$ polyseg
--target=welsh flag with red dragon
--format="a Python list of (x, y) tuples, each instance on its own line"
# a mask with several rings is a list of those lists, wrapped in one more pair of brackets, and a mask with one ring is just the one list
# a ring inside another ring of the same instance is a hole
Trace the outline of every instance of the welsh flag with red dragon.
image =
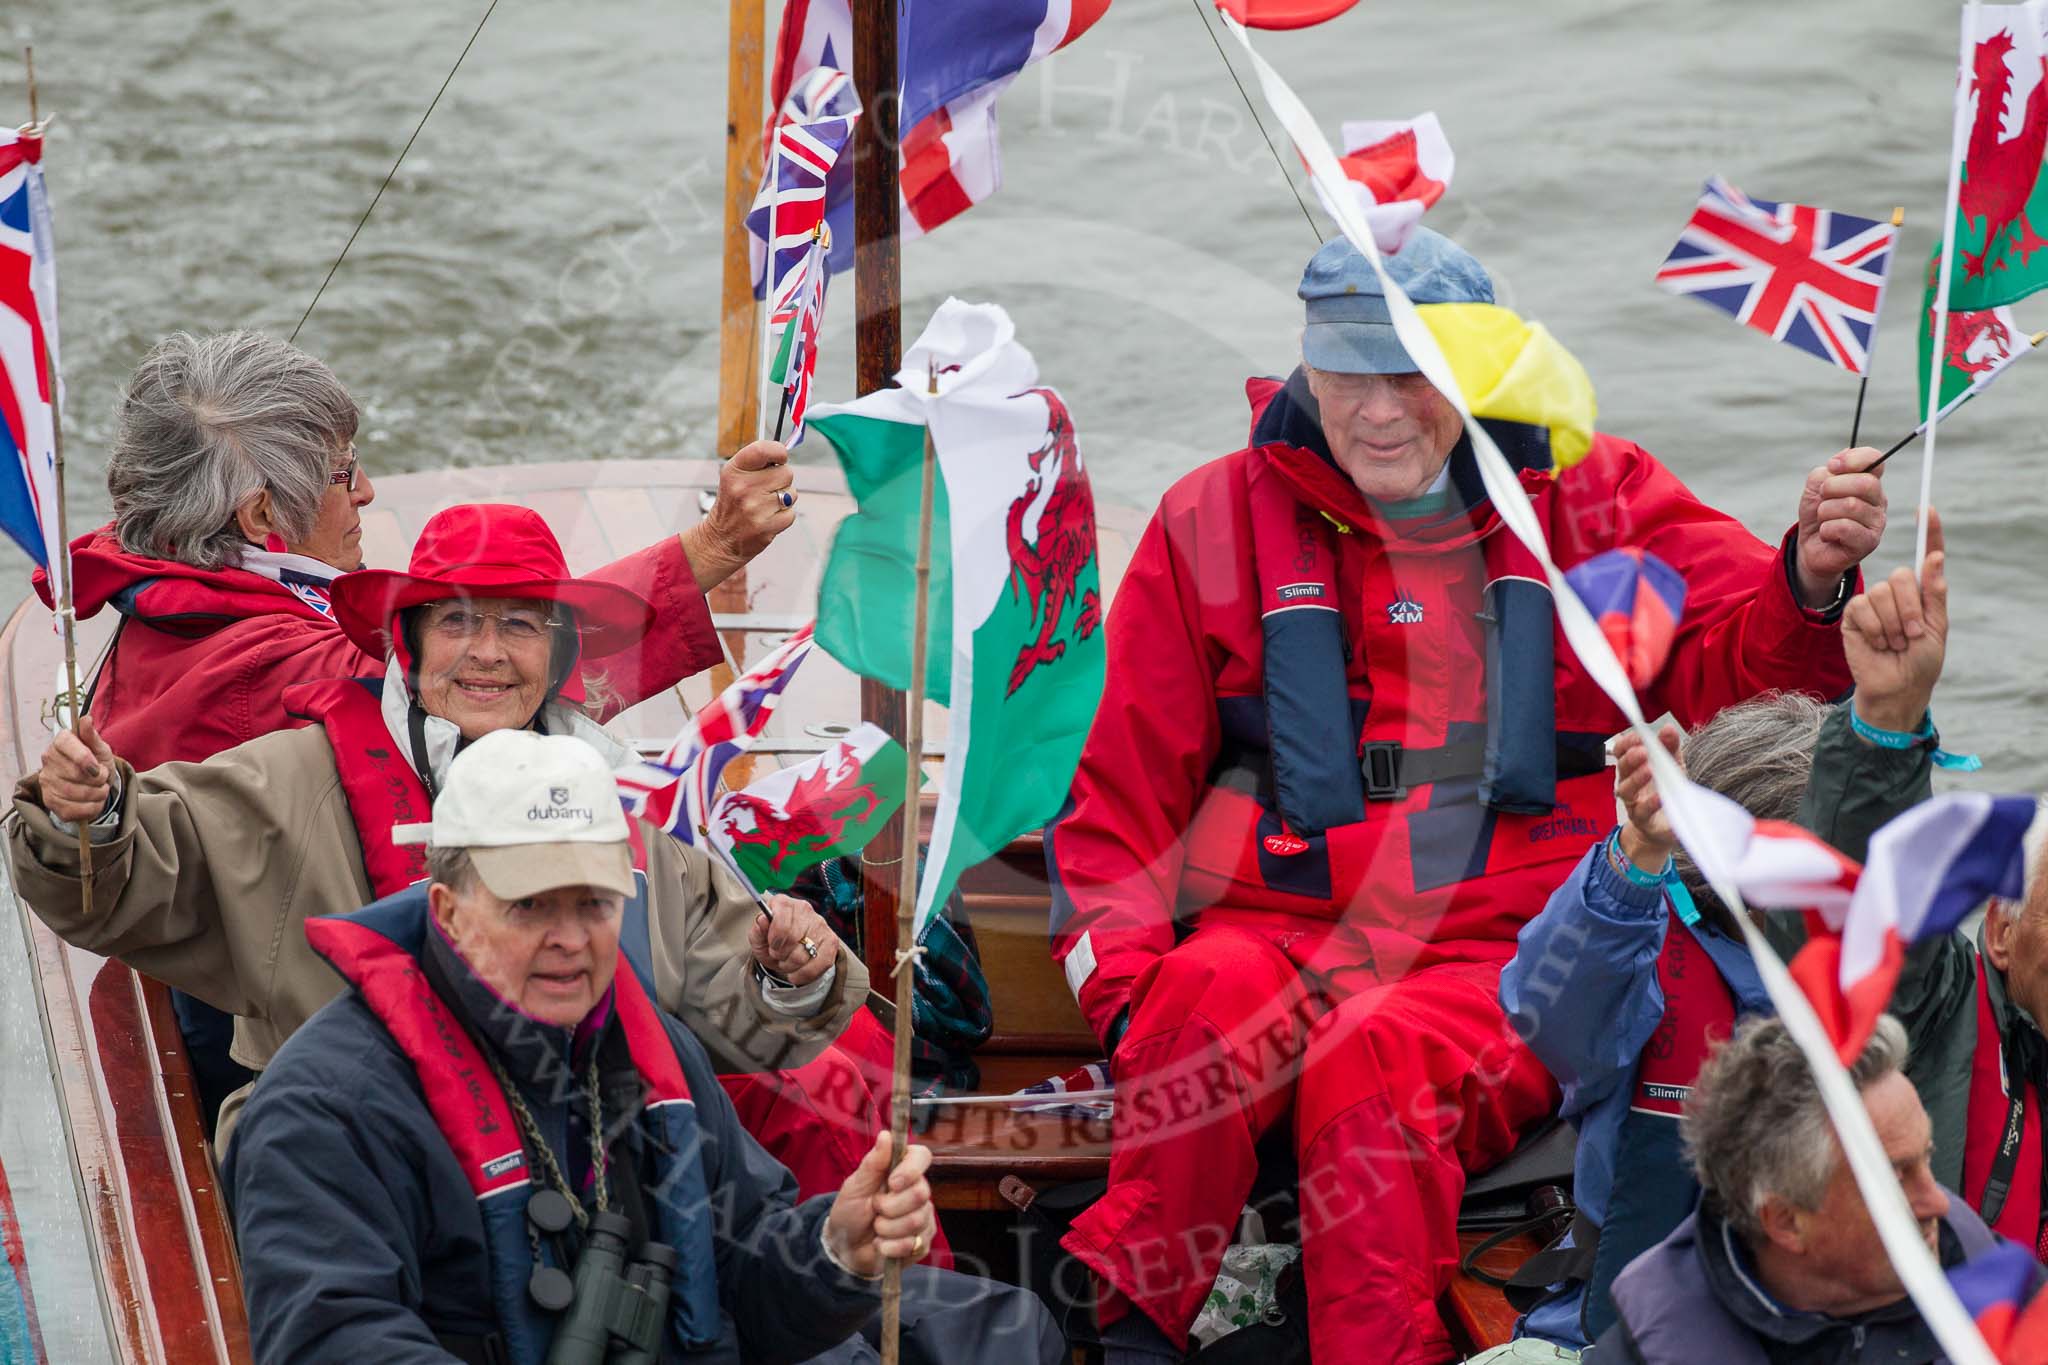
[(810, 761), (775, 771), (744, 789), (721, 796), (712, 808), (706, 835), (758, 893), (786, 889), (805, 870), (830, 857), (858, 853), (904, 803), (906, 751), (877, 726), (863, 722)]
[[(832, 444), (861, 508), (838, 528), (820, 588), (818, 638), (821, 647), (855, 671), (901, 688), (908, 678), (921, 458), (928, 429), (937, 455), (928, 681), (931, 698), (949, 707), (940, 803), (918, 892), (920, 933), (964, 871), (1052, 817), (1063, 803), (1101, 695), (1105, 663), (1094, 504), (1071, 413), (1058, 392), (1038, 382), (1037, 367), (1001, 307), (947, 300), (906, 355), (895, 386), (813, 414), (812, 429)], [(927, 393), (927, 376), (935, 371), (940, 392)]]
[[(1949, 315), (1940, 397), (1945, 403), (2026, 339), (2006, 306), (2048, 286), (2048, 176), (2043, 175), (2044, 151), (2048, 151), (2048, 2), (2033, 0), (2028, 4), (1975, 6), (1965, 56), (1968, 74), (1958, 94), (1966, 136), (1950, 271)], [(1929, 267), (1919, 335), (1922, 405), (1934, 332), (1932, 308), (1938, 283), (1939, 246)]]

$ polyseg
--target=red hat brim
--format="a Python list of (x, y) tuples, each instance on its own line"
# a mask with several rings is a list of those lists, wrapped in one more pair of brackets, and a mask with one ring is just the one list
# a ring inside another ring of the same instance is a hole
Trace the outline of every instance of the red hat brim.
[(338, 624), (348, 638), (366, 653), (379, 660), (388, 658), (393, 647), (389, 629), (397, 613), (405, 608), (457, 597), (550, 600), (575, 610), (583, 657), (596, 658), (616, 654), (635, 645), (654, 627), (654, 608), (635, 593), (610, 583), (576, 579), (533, 579), (488, 566), (474, 566), (460, 581), (426, 577), (390, 570), (360, 570), (342, 575), (334, 581), (331, 598)]

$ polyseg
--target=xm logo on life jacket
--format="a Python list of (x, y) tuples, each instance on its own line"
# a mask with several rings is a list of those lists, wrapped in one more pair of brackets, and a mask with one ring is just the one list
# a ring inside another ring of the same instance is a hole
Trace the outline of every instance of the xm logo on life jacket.
[(1390, 623), (1399, 625), (1420, 624), (1424, 618), (1424, 610), (1421, 604), (1403, 591), (1387, 607)]

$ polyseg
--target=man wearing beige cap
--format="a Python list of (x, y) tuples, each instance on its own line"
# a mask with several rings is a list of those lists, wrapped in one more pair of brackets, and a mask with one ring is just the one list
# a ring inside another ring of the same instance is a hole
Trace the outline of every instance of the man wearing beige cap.
[[(223, 1168), (238, 1227), (254, 1352), (259, 1360), (544, 1362), (559, 1336), (635, 1348), (656, 1361), (872, 1360), (858, 1331), (874, 1311), (883, 1258), (921, 1259), (936, 1230), (923, 1147), (912, 1147), (892, 1173), (886, 1132), (836, 1192), (795, 1203), (795, 1180), (742, 1129), (703, 1049), (684, 1025), (660, 1012), (633, 969), (619, 970), (622, 908), (636, 889), (627, 826), (604, 758), (578, 739), (503, 729), (478, 739), (453, 760), (427, 826), (400, 827), (393, 837), (428, 848), (429, 880), (350, 915), (307, 920), (306, 936), (352, 987), (293, 1034), (257, 1083)], [(909, 1359), (1055, 1361), (1062, 1346), (1044, 1310), (1025, 1292), (921, 1267), (905, 1278)], [(666, 1307), (643, 1286), (666, 1283)]]

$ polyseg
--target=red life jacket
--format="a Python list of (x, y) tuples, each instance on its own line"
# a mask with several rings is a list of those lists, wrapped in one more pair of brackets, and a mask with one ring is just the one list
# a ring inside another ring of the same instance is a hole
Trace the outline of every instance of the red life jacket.
[[(552, 1264), (552, 1254), (529, 1241), (523, 1193), (532, 1185), (527, 1154), (505, 1093), (468, 1029), (428, 980), (419, 963), (429, 929), (426, 891), (420, 887), (346, 916), (310, 918), (304, 926), (309, 943), (353, 985), (415, 1069), (430, 1113), (476, 1194), (491, 1271), (490, 1297), (510, 1359), (518, 1365), (543, 1365), (555, 1323), (536, 1309), (526, 1290), (537, 1257)], [(668, 1328), (679, 1340), (701, 1347), (719, 1339), (721, 1325), (709, 1205), (694, 1107), (682, 1065), (660, 1016), (634, 971), (615, 973), (612, 1002), (629, 1055), (644, 1084), (645, 1100), (641, 1121), (655, 1150), (664, 1154), (659, 1197), (647, 1201), (651, 1237), (674, 1248), (681, 1258), (672, 1280)]]
[[(1263, 697), (1219, 700), (1225, 739), (1187, 839), (1183, 888), (1196, 902), (1247, 905), (1246, 887), (1281, 893), (1265, 903), (1293, 913), (1336, 915), (1376, 889), (1405, 897), (1530, 864), (1574, 858), (1612, 825), (1602, 733), (1558, 733), (1555, 706), (1555, 628), (1549, 589), (1533, 558), (1490, 510), (1475, 518), (1459, 510), (1429, 524), (1358, 532), (1313, 505), (1296, 480), (1322, 474), (1306, 451), (1257, 451), (1248, 482), (1249, 537), (1262, 618)], [(1441, 733), (1416, 736), (1411, 705), (1375, 716), (1373, 688), (1401, 685), (1405, 669), (1371, 665), (1404, 649), (1440, 646), (1472, 660), (1471, 685), (1447, 700)], [(1362, 582), (1377, 606), (1342, 600), (1345, 584)], [(1547, 496), (1549, 477), (1530, 470), (1532, 495)], [(1407, 801), (1411, 788), (1431, 788), (1421, 808)], [(1345, 559), (1366, 555), (1362, 573)]]
[[(378, 679), (336, 679), (294, 686), (286, 692), (287, 711), (292, 716), (322, 724), (329, 739), (346, 802), (357, 833), (373, 895), (380, 898), (392, 895), (427, 876), (425, 847), (396, 845), (391, 835), (395, 825), (427, 822), (431, 817), (432, 798), (408, 757), (399, 751), (383, 716)], [(639, 821), (627, 821), (635, 870), (646, 871), (646, 852)]]
[(1989, 980), (1989, 967), (1980, 953), (1977, 965), (1977, 1040), (1973, 1061), (1967, 1113), (1963, 1179), (1963, 1194), (1997, 1232), (2041, 1254), (2048, 1253), (2048, 1237), (2043, 1228), (2042, 1113), (2038, 1087), (2006, 1042), (2002, 1017), (2011, 1011), (1999, 983)]

